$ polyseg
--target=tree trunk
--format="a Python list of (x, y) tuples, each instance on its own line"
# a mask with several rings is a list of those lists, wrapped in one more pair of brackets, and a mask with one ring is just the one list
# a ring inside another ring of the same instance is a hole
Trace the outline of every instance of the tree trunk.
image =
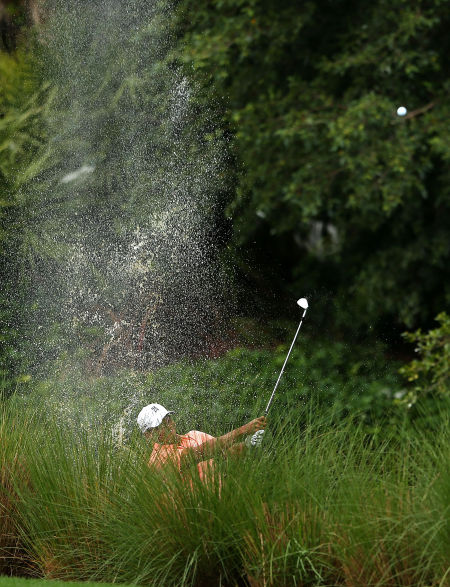
[(12, 53), (16, 48), (19, 35), (24, 29), (37, 25), (41, 22), (42, 16), (42, 0), (0, 0), (0, 50), (5, 50)]

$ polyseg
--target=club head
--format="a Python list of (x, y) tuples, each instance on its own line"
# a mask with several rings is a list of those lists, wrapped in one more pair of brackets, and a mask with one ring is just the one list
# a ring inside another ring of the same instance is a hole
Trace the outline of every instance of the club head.
[(308, 303), (306, 299), (307, 298), (300, 298), (297, 302), (298, 305), (302, 308), (306, 310), (308, 307)]

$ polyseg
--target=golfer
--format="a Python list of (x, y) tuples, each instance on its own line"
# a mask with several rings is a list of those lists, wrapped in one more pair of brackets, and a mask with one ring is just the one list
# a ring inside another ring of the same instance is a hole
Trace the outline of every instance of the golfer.
[(245, 450), (245, 444), (241, 442), (243, 438), (265, 428), (267, 423), (265, 417), (260, 417), (224, 435), (217, 438), (203, 432), (193, 430), (184, 435), (177, 434), (176, 425), (172, 417), (173, 412), (168, 410), (161, 405), (154, 403), (146, 406), (142, 409), (137, 418), (137, 422), (146, 439), (154, 443), (153, 449), (149, 461), (149, 466), (161, 467), (171, 461), (181, 472), (196, 462), (200, 477), (203, 481), (207, 472), (212, 472), (212, 458), (217, 451), (238, 454)]

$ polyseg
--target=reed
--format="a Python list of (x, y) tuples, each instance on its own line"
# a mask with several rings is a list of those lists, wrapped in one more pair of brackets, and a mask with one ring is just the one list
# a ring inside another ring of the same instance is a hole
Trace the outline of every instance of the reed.
[(23, 488), (29, 486), (30, 480), (28, 469), (28, 452), (26, 448), (27, 438), (25, 420), (12, 410), (1, 404), (0, 409), (0, 575), (29, 575), (33, 573), (33, 565), (21, 537), (19, 522), (19, 497), (17, 491), (18, 487)]
[[(16, 572), (25, 561), (36, 576), (55, 579), (100, 581), (168, 586), (245, 585), (253, 587), (295, 585), (398, 586), (445, 585), (449, 578), (448, 549), (450, 542), (449, 504), (450, 474), (448, 469), (449, 433), (446, 423), (432, 434), (411, 428), (407, 434), (393, 428), (382, 441), (377, 441), (351, 418), (337, 425), (311, 411), (306, 420), (272, 421), (262, 449), (247, 453), (244, 457), (226, 459), (217, 454), (215, 476), (205, 484), (198, 479), (194, 470), (181, 476), (169, 467), (160, 473), (150, 469), (146, 463), (150, 447), (137, 437), (124, 446), (115, 445), (110, 430), (77, 430), (34, 414), (18, 414), (14, 407), (1, 411), (0, 431), (2, 442), (2, 489), (8, 472), (14, 502), (1, 501), (14, 530), (14, 540), (21, 544)], [(14, 560), (16, 550), (9, 550)]]

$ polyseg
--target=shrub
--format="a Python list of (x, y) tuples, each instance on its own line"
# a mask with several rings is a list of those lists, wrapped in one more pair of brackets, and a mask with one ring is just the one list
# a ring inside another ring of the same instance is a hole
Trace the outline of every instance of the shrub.
[(424, 334), (420, 329), (414, 332), (406, 332), (403, 336), (407, 341), (416, 345), (415, 351), (419, 354), (419, 358), (412, 361), (400, 369), (400, 373), (404, 376), (411, 385), (411, 389), (401, 400), (411, 405), (415, 403), (418, 399), (437, 398), (444, 396), (450, 396), (450, 317), (444, 311), (435, 318), (440, 325)]

